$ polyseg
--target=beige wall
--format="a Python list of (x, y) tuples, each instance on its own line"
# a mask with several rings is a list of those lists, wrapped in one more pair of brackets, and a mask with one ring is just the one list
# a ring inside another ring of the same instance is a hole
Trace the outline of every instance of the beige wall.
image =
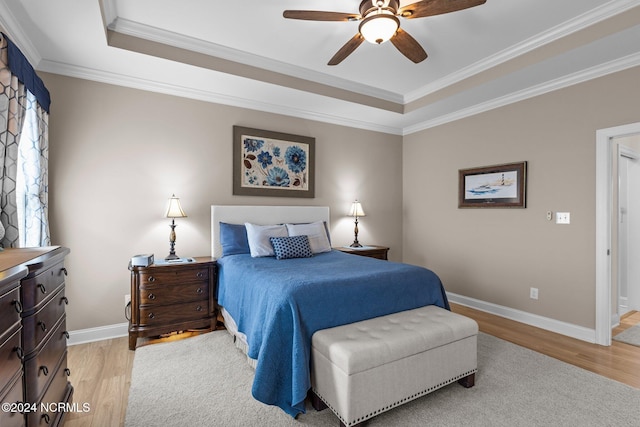
[[(588, 328), (595, 328), (595, 130), (639, 121), (640, 101), (640, 68), (635, 68), (404, 137), (403, 146), (404, 261), (430, 267), (440, 275), (447, 291)], [(458, 169), (504, 163), (516, 161), (528, 161), (527, 209), (457, 209)], [(571, 225), (557, 225), (545, 218), (548, 210), (571, 213)], [(529, 287), (539, 288), (539, 301), (529, 299)]]
[[(326, 205), (331, 208), (333, 245), (349, 244), (353, 239), (353, 221), (344, 217), (354, 197), (361, 199), (367, 216), (360, 223), (359, 240), (364, 243), (389, 245), (391, 259), (402, 259), (402, 158), (401, 137), (180, 98), (49, 74), (40, 73), (52, 96), (50, 123), (50, 219), (53, 244), (69, 246), (67, 293), (71, 302), (67, 310), (69, 330), (75, 330), (124, 323), (124, 295), (130, 293), (127, 264), (132, 254), (153, 253), (159, 258), (168, 255), (169, 219), (163, 218), (169, 197), (175, 192), (189, 218), (178, 220), (176, 252), (181, 256), (210, 255), (210, 204)], [(314, 199), (232, 196), (232, 125), (238, 125), (316, 137), (316, 195)]]

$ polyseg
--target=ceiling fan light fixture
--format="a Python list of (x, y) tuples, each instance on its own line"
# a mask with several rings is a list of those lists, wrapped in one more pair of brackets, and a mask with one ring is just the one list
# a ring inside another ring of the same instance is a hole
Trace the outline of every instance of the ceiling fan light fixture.
[(359, 26), (359, 30), (366, 41), (375, 44), (380, 44), (389, 40), (397, 31), (400, 25), (399, 19), (392, 13), (386, 10), (378, 10), (367, 15)]

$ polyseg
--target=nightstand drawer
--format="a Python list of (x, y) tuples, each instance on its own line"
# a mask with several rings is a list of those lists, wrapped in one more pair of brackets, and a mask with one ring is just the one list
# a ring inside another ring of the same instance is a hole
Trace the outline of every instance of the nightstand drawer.
[(163, 306), (140, 306), (140, 325), (149, 326), (168, 324), (179, 321), (193, 320), (210, 317), (208, 300)]
[(189, 283), (182, 285), (145, 285), (140, 287), (140, 305), (165, 305), (195, 301), (203, 301), (206, 303), (209, 297), (209, 291), (208, 282), (202, 282), (198, 283)]
[(173, 269), (157, 268), (153, 271), (140, 273), (140, 282), (141, 286), (149, 284), (171, 284), (198, 281), (205, 281), (209, 279), (209, 273), (207, 268), (179, 269)]

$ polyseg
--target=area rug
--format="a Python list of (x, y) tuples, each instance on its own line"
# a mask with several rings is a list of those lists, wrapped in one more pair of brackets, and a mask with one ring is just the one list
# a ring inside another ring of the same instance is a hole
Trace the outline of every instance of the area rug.
[(613, 337), (613, 340), (629, 344), (640, 347), (640, 323), (626, 329)]
[[(467, 389), (455, 383), (375, 417), (367, 422), (367, 426), (573, 426), (637, 426), (640, 418), (640, 391), (628, 386), (483, 333), (478, 336), (478, 371), (475, 387)], [(306, 414), (301, 414), (296, 421), (276, 407), (265, 405), (253, 399), (251, 395), (253, 372), (242, 353), (235, 348), (231, 336), (225, 331), (217, 331), (179, 341), (138, 347), (135, 355), (125, 423), (126, 427), (241, 426), (338, 426), (338, 420), (328, 409), (317, 413), (309, 404)]]

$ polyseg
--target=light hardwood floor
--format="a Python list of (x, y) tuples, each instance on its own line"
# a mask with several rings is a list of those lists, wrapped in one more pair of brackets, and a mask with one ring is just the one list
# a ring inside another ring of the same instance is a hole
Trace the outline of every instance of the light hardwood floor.
[[(75, 388), (73, 400), (79, 404), (90, 403), (90, 412), (69, 414), (64, 427), (112, 427), (124, 425), (133, 360), (135, 352), (128, 350), (128, 337), (119, 338), (69, 347), (68, 364), (72, 374), (70, 380)], [(452, 311), (471, 317), (477, 321), (481, 331), (534, 350), (640, 389), (640, 348), (614, 341), (612, 347), (605, 347), (570, 338), (452, 303)], [(620, 326), (613, 330), (613, 335), (640, 322), (640, 312), (634, 312), (622, 319)], [(175, 335), (162, 340), (139, 340), (139, 345), (149, 345), (159, 341), (173, 340), (183, 338)]]

